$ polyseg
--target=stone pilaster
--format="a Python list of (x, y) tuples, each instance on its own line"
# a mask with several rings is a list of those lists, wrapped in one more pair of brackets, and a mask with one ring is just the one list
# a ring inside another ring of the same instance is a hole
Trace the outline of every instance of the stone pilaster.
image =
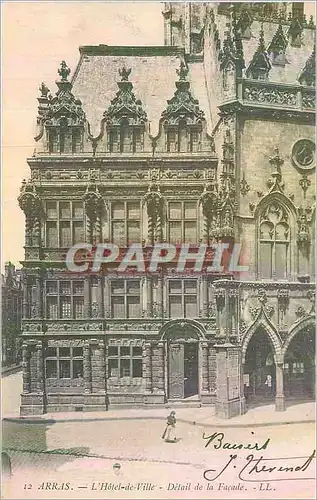
[(84, 346), (83, 353), (83, 366), (84, 388), (84, 392), (87, 394), (91, 393), (92, 388), (91, 377), (91, 358), (90, 345), (88, 341), (86, 341)]
[(146, 342), (144, 347), (145, 351), (144, 364), (144, 374), (146, 389), (147, 393), (152, 391), (152, 349), (151, 342)]
[(23, 283), (23, 319), (27, 319), (29, 315), (28, 312), (29, 312), (28, 293), (28, 283), (26, 278)]
[(217, 388), (216, 403), (215, 407), (217, 416), (223, 418), (230, 418), (245, 413), (245, 402), (243, 393), (241, 393), (241, 369), (242, 369), (240, 348), (228, 343), (215, 345), (216, 351), (216, 357), (217, 373), (216, 382)]
[(164, 392), (165, 379), (164, 378), (164, 342), (159, 342), (153, 346), (152, 359), (152, 376), (153, 392)]
[(26, 343), (25, 342), (22, 346), (22, 366), (23, 386), (23, 393), (29, 393), (30, 391), (30, 375), (29, 356), (28, 347)]
[(84, 280), (84, 317), (86, 318), (90, 318), (91, 316), (91, 309), (90, 290), (90, 281), (89, 277), (86, 276)]
[(147, 317), (150, 318), (152, 317), (153, 313), (153, 281), (151, 276), (147, 276), (146, 279), (146, 293), (147, 313)]
[(90, 347), (91, 361), (90, 365), (91, 375), (91, 390), (94, 394), (95, 392), (100, 393), (100, 392), (104, 393), (106, 385), (105, 382), (106, 378), (105, 367), (105, 361), (104, 342), (96, 340), (91, 340), (90, 343), (91, 349)]
[(207, 317), (208, 313), (208, 284), (207, 277), (203, 275), (202, 280), (202, 315), (203, 317)]
[(38, 388), (37, 392), (43, 394), (44, 390), (44, 376), (43, 355), (43, 346), (41, 341), (39, 341), (36, 346), (37, 358), (37, 374)]
[(40, 277), (38, 275), (35, 279), (36, 285), (36, 318), (38, 318), (38, 319), (43, 317), (43, 312), (42, 303), (43, 299), (42, 288), (42, 281)]
[(98, 277), (98, 316), (99, 318), (103, 318), (104, 316), (104, 308), (103, 291), (104, 287), (103, 280), (104, 282), (103, 277)]
[(110, 310), (111, 306), (110, 301), (110, 292), (111, 294), (110, 285), (110, 281), (108, 276), (105, 276), (104, 279), (104, 316), (105, 318), (109, 318), (110, 316)]
[(209, 392), (209, 380), (208, 359), (208, 343), (202, 341), (201, 346), (202, 366), (202, 391), (205, 392)]
[(163, 316), (164, 310), (163, 291), (163, 279), (162, 277), (158, 277), (157, 286), (157, 292), (156, 290), (157, 295), (156, 299), (157, 305), (157, 313), (158, 317), (162, 318)]

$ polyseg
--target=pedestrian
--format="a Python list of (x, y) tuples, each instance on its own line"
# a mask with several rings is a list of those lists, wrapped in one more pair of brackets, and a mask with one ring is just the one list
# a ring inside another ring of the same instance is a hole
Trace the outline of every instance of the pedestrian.
[(266, 396), (271, 395), (272, 391), (272, 377), (269, 373), (266, 378), (265, 384), (266, 390)]
[(167, 418), (167, 422), (166, 427), (162, 436), (162, 440), (163, 439), (167, 442), (171, 443), (172, 442), (176, 442), (176, 438), (175, 429), (176, 424), (175, 411), (172, 411), (168, 417)]

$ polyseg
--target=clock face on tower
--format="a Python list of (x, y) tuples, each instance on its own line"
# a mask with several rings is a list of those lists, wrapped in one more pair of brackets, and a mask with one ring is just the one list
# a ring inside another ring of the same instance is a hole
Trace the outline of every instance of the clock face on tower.
[(309, 170), (315, 167), (315, 143), (308, 139), (301, 139), (295, 143), (292, 149), (292, 158), (295, 165), (300, 169), (305, 170)]

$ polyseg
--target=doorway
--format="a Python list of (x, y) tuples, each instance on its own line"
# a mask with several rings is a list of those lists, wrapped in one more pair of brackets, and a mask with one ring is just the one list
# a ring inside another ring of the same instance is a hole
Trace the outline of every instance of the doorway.
[(169, 399), (185, 399), (198, 394), (198, 342), (191, 343), (168, 343), (168, 349), (169, 353), (168, 360), (168, 385)]

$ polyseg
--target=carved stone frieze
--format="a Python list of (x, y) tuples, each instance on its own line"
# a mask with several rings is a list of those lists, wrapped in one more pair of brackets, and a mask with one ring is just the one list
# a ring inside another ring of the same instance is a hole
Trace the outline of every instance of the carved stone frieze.
[(243, 97), (245, 101), (262, 104), (276, 105), (280, 106), (295, 107), (296, 103), (297, 92), (290, 90), (284, 90), (277, 87), (267, 86), (257, 86), (252, 84), (244, 85)]

